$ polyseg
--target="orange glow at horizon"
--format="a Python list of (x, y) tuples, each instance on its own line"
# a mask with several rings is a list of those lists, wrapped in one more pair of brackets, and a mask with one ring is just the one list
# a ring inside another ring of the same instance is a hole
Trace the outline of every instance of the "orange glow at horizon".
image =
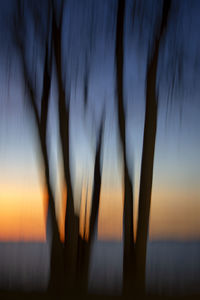
[(61, 203), (60, 208), (58, 214), (59, 215), (58, 218), (60, 234), (60, 238), (62, 242), (64, 242), (65, 236), (65, 216), (67, 201), (67, 189), (65, 185), (63, 185), (61, 200)]
[(123, 208), (122, 195), (122, 191), (121, 189), (112, 191), (102, 189), (100, 204), (98, 226), (98, 239), (105, 240), (106, 239), (120, 240), (122, 237), (122, 212)]
[(167, 239), (200, 239), (200, 204), (198, 191), (193, 192), (181, 190), (177, 188), (173, 189), (168, 189), (164, 187), (157, 186), (153, 188), (149, 227), (149, 236), (151, 240), (156, 239), (161, 239), (164, 237)]
[(40, 189), (34, 189), (31, 187), (14, 186), (10, 187), (0, 186), (0, 240), (15, 241), (19, 240), (32, 241), (46, 241), (46, 231), (45, 227), (46, 213), (46, 198), (45, 191), (41, 191)]
[(90, 211), (91, 199), (92, 193), (92, 189), (87, 187), (87, 190), (84, 186), (82, 189), (81, 198), (80, 216), (80, 223), (79, 228), (81, 237), (86, 239), (87, 241), (89, 234), (89, 225)]
[[(46, 241), (46, 228), (47, 194), (41, 187), (21, 186), (16, 186), (12, 185), (12, 188), (4, 185), (0, 187), (0, 240), (9, 241), (16, 241), (20, 240), (29, 241)], [(170, 238), (191, 239), (200, 237), (200, 201), (198, 201), (198, 191), (195, 193), (181, 191), (175, 188), (170, 190), (163, 186), (154, 185), (152, 193), (152, 200), (150, 216), (149, 235), (149, 239), (164, 239)], [(121, 188), (110, 189), (102, 187), (100, 205), (98, 224), (98, 239), (103, 240), (120, 240), (122, 236), (123, 193)], [(60, 234), (62, 242), (64, 239), (64, 226), (67, 189), (64, 187), (62, 194), (62, 203), (58, 211)], [(87, 211), (86, 226), (86, 234), (88, 234), (88, 230), (90, 210), (90, 204), (89, 202), (85, 211), (85, 189), (82, 193), (82, 197), (80, 213), (80, 231), (83, 235), (84, 228), (83, 225), (85, 216), (84, 215)], [(135, 201), (134, 221), (136, 226), (136, 221), (137, 199)], [(91, 186), (88, 192), (88, 199), (91, 199)]]

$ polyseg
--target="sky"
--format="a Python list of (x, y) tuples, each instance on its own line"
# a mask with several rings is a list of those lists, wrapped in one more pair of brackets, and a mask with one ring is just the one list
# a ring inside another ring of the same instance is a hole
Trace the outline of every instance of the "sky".
[[(122, 221), (123, 199), (122, 177), (116, 113), (115, 56), (114, 43), (115, 39), (116, 9), (116, 1), (96, 1), (95, 6), (88, 0), (85, 5), (80, 1), (70, 1), (64, 11), (63, 36), (63, 66), (66, 70), (66, 81), (70, 87), (70, 135), (71, 167), (74, 189), (76, 214), (83, 207), (87, 187), (91, 195), (96, 134), (103, 109), (105, 108), (105, 124), (102, 161), (102, 185), (98, 229), (98, 238), (102, 240), (118, 240), (122, 238)], [(190, 4), (186, 1), (182, 1), (178, 8), (173, 4), (167, 34), (160, 53), (158, 74), (159, 100), (158, 128), (156, 141), (152, 198), (149, 231), (149, 239), (200, 239), (200, 162), (198, 154), (200, 150), (200, 131), (199, 114), (200, 110), (199, 91), (199, 63), (196, 59), (199, 47), (198, 33), (200, 4), (196, 0)], [(0, 2), (0, 46), (0, 118), (0, 240), (38, 240), (45, 241), (46, 193), (44, 189), (37, 136), (31, 111), (29, 107), (18, 55), (10, 32), (15, 1)], [(147, 46), (151, 38), (156, 18), (161, 10), (152, 2), (148, 1), (144, 11), (143, 23), (139, 21), (142, 8), (138, 6), (137, 17), (132, 21), (132, 1), (127, 1), (126, 14), (124, 78), (126, 106), (127, 136), (129, 168), (134, 187), (134, 215), (136, 224), (144, 121), (145, 101), (145, 78)], [(57, 119), (57, 87), (54, 75), (52, 81), (48, 127), (49, 157), (51, 164), (51, 174), (55, 193), (57, 213), (63, 235), (63, 226), (64, 188), (62, 182), (63, 172), (60, 152)], [(182, 57), (182, 79), (180, 87), (176, 83), (172, 101), (167, 111), (167, 95), (172, 83), (173, 58), (174, 48), (177, 52), (178, 58)], [(85, 63), (85, 53), (89, 53), (89, 73), (88, 112), (84, 116), (83, 103), (83, 78)], [(26, 28), (27, 44), (27, 60), (32, 63), (34, 40), (39, 50), (38, 41), (33, 35), (33, 27), (30, 23)], [(37, 72), (36, 82), (38, 89), (38, 100), (41, 93), (41, 67), (38, 61), (35, 65)], [(93, 41), (92, 48), (88, 46), (90, 42), (89, 35)], [(174, 14), (177, 8), (178, 16)], [(83, 185), (81, 192), (81, 181)]]

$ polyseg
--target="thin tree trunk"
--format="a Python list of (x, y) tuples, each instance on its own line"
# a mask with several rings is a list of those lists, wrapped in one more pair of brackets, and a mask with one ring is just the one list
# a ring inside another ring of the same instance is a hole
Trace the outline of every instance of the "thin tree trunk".
[(59, 125), (59, 129), (60, 135), (64, 169), (64, 174), (67, 190), (67, 201), (65, 221), (65, 256), (66, 278), (66, 284), (65, 282), (67, 288), (74, 289), (76, 282), (76, 278), (78, 247), (79, 225), (79, 218), (75, 215), (74, 206), (72, 186), (70, 170), (70, 157), (69, 126), (69, 98), (68, 100), (68, 104), (66, 105), (65, 89), (63, 85), (62, 76), (62, 62), (61, 58), (62, 54), (61, 47), (61, 39), (62, 17), (62, 13), (58, 25), (56, 23), (55, 11), (53, 14), (53, 39), (55, 54), (56, 67), (58, 86), (58, 97)]
[[(50, 219), (52, 238), (51, 254), (50, 263), (50, 272), (49, 289), (56, 289), (56, 286), (59, 281), (59, 276), (61, 269), (61, 265), (62, 247), (60, 241), (58, 224), (57, 222), (55, 208), (54, 199), (50, 181), (49, 168), (48, 156), (46, 140), (47, 123), (48, 107), (49, 103), (50, 81), (50, 75), (48, 70), (47, 53), (47, 46), (46, 48), (44, 72), (43, 92), (42, 96), (41, 113), (41, 120), (39, 114), (36, 103), (35, 94), (29, 77), (25, 60), (22, 48), (21, 51), (23, 68), (24, 76), (26, 79), (26, 83), (28, 90), (30, 102), (34, 116), (39, 139), (39, 143), (41, 150), (41, 157), (44, 168), (45, 187), (47, 191), (48, 197), (47, 218), (51, 218)], [(48, 229), (46, 225), (47, 231)]]
[(133, 191), (132, 182), (129, 173), (128, 168), (128, 164), (126, 156), (127, 147), (126, 142), (126, 127), (125, 116), (124, 89), (123, 80), (124, 52), (124, 43), (123, 39), (124, 35), (124, 26), (125, 4), (125, 0), (119, 0), (118, 3), (117, 26), (116, 35), (116, 63), (117, 71), (116, 75), (117, 87), (118, 111), (118, 117), (120, 138), (122, 149), (123, 160), (124, 184), (124, 199), (123, 222), (123, 233), (124, 247), (123, 270), (123, 289), (124, 293), (128, 293), (132, 287), (133, 272), (134, 264), (134, 241), (133, 218)]
[(145, 121), (143, 143), (143, 147), (141, 171), (140, 184), (139, 202), (138, 223), (137, 228), (136, 251), (137, 272), (138, 286), (140, 292), (145, 293), (145, 280), (146, 258), (148, 231), (152, 188), (153, 170), (155, 146), (157, 126), (157, 98), (156, 87), (157, 69), (161, 39), (163, 35), (164, 30), (167, 25), (168, 18), (170, 6), (170, 1), (165, 0), (163, 5), (162, 20), (158, 31), (157, 38), (156, 37), (153, 44), (153, 48), (149, 57), (147, 69), (146, 90), (146, 102)]
[(79, 283), (80, 291), (85, 294), (86, 294), (88, 290), (89, 270), (89, 262), (90, 262), (92, 242), (94, 241), (95, 230), (98, 220), (99, 207), (100, 203), (101, 182), (102, 178), (101, 169), (101, 163), (100, 163), (102, 148), (103, 121), (103, 117), (102, 119), (98, 136), (95, 157), (94, 172), (94, 176), (92, 196), (92, 203), (90, 219), (88, 240), (87, 240), (79, 236)]
[[(49, 290), (58, 292), (58, 290), (62, 286), (63, 266), (63, 252), (62, 245), (60, 239), (58, 224), (56, 217), (55, 204), (52, 190), (50, 181), (49, 168), (48, 158), (46, 137), (47, 135), (47, 120), (49, 104), (49, 99), (51, 79), (50, 75), (51, 67), (51, 56), (49, 64), (48, 63), (48, 46), (46, 46), (45, 66), (44, 70), (43, 91), (42, 95), (41, 114), (40, 129), (41, 143), (42, 151), (44, 159), (45, 171), (46, 184), (48, 192), (48, 207), (47, 218), (50, 217), (50, 221), (52, 229), (52, 243), (51, 252), (50, 267), (50, 271)], [(49, 52), (51, 52), (50, 48)]]

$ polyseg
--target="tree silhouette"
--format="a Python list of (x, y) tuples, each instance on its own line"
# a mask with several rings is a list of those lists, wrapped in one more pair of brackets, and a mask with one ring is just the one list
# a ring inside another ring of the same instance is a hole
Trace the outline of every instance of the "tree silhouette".
[[(49, 32), (36, 29), (42, 26), (41, 18), (33, 8), (31, 12), (37, 37), (36, 43), (43, 54), (33, 58), (42, 68), (42, 87), (41, 97), (38, 96), (37, 86), (34, 81), (37, 74), (37, 68), (33, 68), (35, 72), (30, 68), (31, 60), (27, 58), (27, 46), (26, 36), (22, 34), (28, 18), (25, 15), (24, 2), (19, 0), (16, 14), (14, 34), (20, 60), (21, 68), (28, 95), (29, 104), (34, 118), (41, 155), (41, 165), (43, 169), (44, 183), (48, 196), (48, 216), (46, 220), (50, 221), (52, 237), (50, 278), (49, 283), (49, 291), (57, 293), (61, 291), (67, 294), (70, 290), (75, 294), (78, 290), (82, 293), (88, 293), (89, 264), (99, 212), (102, 176), (102, 166), (101, 159), (103, 148), (103, 140), (105, 116), (103, 112), (98, 130), (96, 130), (96, 146), (94, 156), (94, 170), (88, 238), (79, 234), (79, 217), (75, 213), (73, 189), (73, 182), (71, 174), (70, 131), (71, 79), (67, 74), (64, 63), (63, 36), (64, 13), (68, 3), (63, 0), (59, 2), (52, 0), (47, 1), (49, 11), (44, 14)], [(156, 25), (156, 31), (152, 36), (147, 58), (145, 96), (145, 118), (140, 183), (139, 198), (138, 219), (136, 239), (134, 239), (133, 204), (133, 184), (129, 169), (129, 164), (127, 156), (126, 106), (124, 78), (124, 41), (126, 0), (118, 0), (117, 11), (115, 50), (116, 78), (115, 76), (116, 92), (117, 119), (122, 158), (124, 199), (123, 208), (123, 241), (124, 245), (123, 262), (123, 290), (124, 294), (139, 292), (145, 294), (145, 278), (147, 243), (151, 198), (154, 160), (158, 113), (158, 96), (157, 85), (159, 56), (168, 23), (171, 6), (171, 1), (163, 0), (162, 13), (159, 21)], [(59, 135), (64, 175), (64, 180), (67, 191), (65, 218), (65, 238), (64, 245), (60, 242), (59, 228), (56, 215), (54, 194), (50, 176), (51, 164), (49, 160), (49, 147), (47, 139), (47, 124), (49, 113), (49, 105), (51, 85), (51, 79), (55, 74), (58, 91), (58, 98), (57, 102)], [(92, 110), (88, 103), (89, 78), (92, 77), (92, 68), (89, 68), (90, 56), (87, 51), (83, 79), (84, 83), (83, 102), (86, 111), (92, 114)], [(68, 56), (66, 64), (68, 69)]]
[[(69, 127), (70, 96), (70, 91), (65, 92), (65, 87), (63, 83), (62, 53), (62, 25), (63, 19), (64, 1), (62, 1), (61, 6), (61, 10), (59, 18), (58, 17), (56, 21), (56, 6), (53, 2), (53, 16), (52, 21), (53, 25), (52, 34), (53, 44), (55, 56), (56, 67), (56, 71), (58, 87), (58, 100), (59, 122), (59, 128), (61, 144), (63, 160), (64, 173), (65, 181), (67, 189), (67, 202), (65, 218), (65, 264), (66, 274), (65, 283), (66, 287), (70, 288), (74, 288), (76, 280), (77, 258), (78, 245), (79, 225), (79, 218), (75, 215), (72, 185), (71, 175), (70, 168), (70, 150)], [(66, 94), (68, 95), (67, 100), (66, 99)]]
[[(15, 40), (20, 58), (22, 69), (24, 79), (28, 95), (27, 99), (28, 99), (35, 121), (41, 153), (41, 162), (44, 169), (45, 189), (47, 190), (48, 198), (47, 219), (51, 225), (52, 238), (51, 255), (51, 261), (50, 280), (49, 289), (56, 288), (56, 285), (60, 287), (62, 272), (62, 246), (60, 240), (59, 230), (56, 215), (53, 190), (50, 179), (50, 170), (48, 158), (47, 129), (47, 122), (49, 103), (49, 98), (51, 82), (51, 70), (52, 62), (51, 60), (52, 50), (49, 44), (48, 35), (45, 36), (44, 47), (45, 54), (44, 55), (44, 62), (43, 79), (42, 94), (39, 108), (37, 104), (36, 85), (34, 84), (35, 74), (30, 72), (29, 69), (30, 61), (26, 60), (26, 52), (24, 36), (18, 34), (23, 32), (26, 20), (25, 21), (24, 3), (22, 1), (18, 1), (18, 8), (15, 20), (15, 30), (13, 33), (15, 36)], [(32, 12), (35, 23), (38, 21), (38, 17), (35, 11)]]
[(100, 201), (101, 183), (102, 179), (101, 162), (102, 144), (103, 126), (104, 120), (102, 116), (100, 127), (97, 138), (96, 145), (95, 157), (94, 168), (94, 175), (92, 192), (91, 205), (91, 212), (89, 222), (89, 233), (87, 238), (79, 236), (79, 277), (78, 279), (80, 283), (79, 287), (81, 292), (86, 293), (88, 292), (89, 269), (89, 265), (91, 253), (91, 249), (94, 238), (95, 230), (97, 226), (98, 217)]
[[(100, 162), (102, 143), (103, 119), (102, 119), (97, 139), (97, 143), (95, 157), (93, 190), (92, 199), (92, 207), (91, 211), (89, 237), (88, 242), (79, 235), (79, 217), (75, 215), (71, 175), (70, 170), (70, 155), (69, 151), (70, 145), (69, 134), (70, 100), (70, 91), (65, 92), (65, 87), (63, 83), (62, 52), (62, 28), (64, 4), (62, 0), (61, 9), (61, 13), (58, 20), (56, 22), (55, 6), (54, 4), (53, 23), (53, 29), (52, 31), (56, 65), (56, 70), (59, 94), (58, 100), (59, 114), (59, 127), (62, 150), (64, 168), (65, 180), (67, 188), (67, 204), (65, 222), (65, 257), (66, 279), (66, 287), (73, 289), (77, 289), (87, 292), (88, 287), (89, 265), (89, 261), (91, 249), (91, 243), (93, 239), (95, 227), (97, 220), (99, 206), (101, 182), (101, 171)], [(84, 103), (87, 107), (87, 102), (85, 98), (87, 98), (88, 80), (88, 74), (86, 69), (86, 80), (84, 88), (85, 91), (84, 96)], [(68, 81), (68, 89), (70, 84)]]
[(134, 241), (133, 218), (133, 190), (131, 176), (130, 178), (128, 167), (128, 163), (126, 153), (127, 149), (126, 134), (126, 118), (125, 111), (124, 88), (124, 78), (123, 74), (124, 70), (124, 26), (125, 4), (125, 0), (119, 0), (118, 3), (117, 24), (116, 33), (116, 72), (117, 94), (117, 108), (119, 127), (120, 139), (122, 150), (123, 171), (124, 175), (124, 197), (123, 220), (123, 231), (124, 247), (123, 270), (123, 289), (125, 293), (129, 292), (132, 286), (133, 273), (134, 269)]
[(158, 97), (156, 84), (157, 76), (157, 70), (161, 40), (163, 38), (168, 21), (170, 8), (170, 1), (163, 0), (163, 6), (161, 20), (160, 24), (156, 26), (157, 31), (153, 38), (152, 47), (148, 53), (146, 77), (146, 98), (145, 121), (143, 143), (143, 147), (140, 182), (139, 200), (138, 223), (137, 227), (136, 246), (137, 281), (138, 279), (139, 290), (143, 292), (145, 291), (145, 279), (146, 257), (146, 253), (148, 232), (151, 197), (153, 173), (153, 167), (154, 159), (157, 124), (157, 105)]
[(160, 24), (157, 25), (157, 33), (153, 36), (152, 47), (149, 51), (147, 64), (146, 87), (146, 104), (143, 149), (140, 184), (138, 219), (136, 240), (136, 244), (134, 247), (133, 226), (133, 189), (131, 179), (128, 170), (128, 165), (126, 157), (126, 125), (124, 92), (123, 81), (124, 40), (124, 26), (125, 4), (125, 0), (118, 0), (118, 6), (116, 40), (116, 63), (117, 69), (116, 73), (118, 108), (118, 114), (120, 137), (122, 147), (124, 175), (124, 251), (123, 282), (123, 289), (125, 294), (130, 293), (133, 285), (143, 293), (145, 292), (145, 279), (146, 257), (146, 252), (148, 232), (152, 185), (154, 156), (157, 125), (157, 100), (158, 96), (156, 87), (157, 69), (161, 40), (165, 32), (167, 25), (170, 6), (170, 1), (163, 1), (163, 9)]

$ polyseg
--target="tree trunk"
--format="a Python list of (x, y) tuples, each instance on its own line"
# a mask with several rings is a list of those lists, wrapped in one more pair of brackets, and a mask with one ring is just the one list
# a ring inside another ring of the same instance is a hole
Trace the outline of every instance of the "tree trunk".
[(122, 150), (123, 161), (124, 183), (124, 198), (123, 221), (123, 237), (124, 247), (123, 270), (123, 292), (128, 293), (132, 289), (132, 285), (134, 266), (134, 241), (133, 218), (133, 191), (132, 182), (129, 173), (128, 168), (128, 164), (126, 156), (127, 147), (126, 142), (126, 130), (125, 113), (124, 90), (123, 81), (124, 49), (123, 43), (124, 31), (125, 0), (119, 0), (118, 3), (117, 26), (116, 35), (116, 65), (117, 69), (116, 76), (117, 88), (118, 110), (118, 117), (120, 138)]
[(67, 189), (67, 200), (65, 222), (65, 270), (66, 268), (65, 284), (66, 288), (73, 290), (76, 284), (77, 261), (78, 249), (79, 223), (79, 218), (75, 215), (74, 206), (72, 186), (70, 168), (70, 152), (69, 129), (69, 98), (66, 106), (65, 88), (63, 84), (62, 77), (62, 58), (61, 60), (62, 53), (61, 48), (62, 44), (61, 40), (62, 14), (61, 15), (58, 26), (56, 23), (55, 10), (53, 13), (53, 41), (55, 53), (56, 68), (58, 87), (58, 100), (59, 122), (59, 129), (61, 142), (61, 146), (63, 159), (64, 173), (65, 181)]
[(95, 157), (94, 172), (94, 176), (92, 196), (92, 203), (90, 219), (89, 230), (89, 236), (87, 240), (79, 236), (79, 285), (81, 293), (87, 294), (88, 289), (89, 271), (89, 265), (91, 253), (91, 249), (94, 238), (95, 230), (98, 220), (99, 207), (100, 203), (101, 182), (102, 178), (101, 169), (100, 158), (101, 160), (102, 145), (103, 123), (103, 117), (102, 119), (99, 132), (99, 134), (97, 139), (97, 143)]
[(152, 50), (149, 56), (148, 61), (146, 83), (146, 102), (145, 121), (143, 143), (143, 148), (141, 170), (140, 185), (139, 202), (138, 223), (137, 227), (136, 250), (137, 276), (139, 292), (145, 293), (145, 280), (146, 258), (147, 244), (149, 221), (151, 198), (153, 171), (154, 157), (156, 136), (157, 126), (157, 96), (156, 87), (157, 69), (159, 54), (160, 44), (167, 22), (169, 13), (170, 5), (170, 1), (165, 0), (163, 5), (162, 20), (160, 26), (159, 26), (157, 35), (154, 39)]
[[(40, 119), (36, 103), (35, 91), (34, 90), (29, 76), (25, 59), (24, 51), (23, 47), (20, 42), (20, 53), (22, 61), (22, 66), (28, 92), (28, 97), (35, 121), (37, 133), (38, 133), (39, 144), (41, 152), (42, 167), (44, 168), (44, 182), (45, 188), (48, 194), (47, 216), (50, 220), (52, 239), (51, 253), (50, 264), (50, 273), (49, 288), (56, 287), (56, 283), (55, 278), (58, 279), (61, 267), (61, 266), (58, 262), (62, 254), (62, 249), (59, 236), (59, 230), (57, 221), (56, 216), (53, 194), (50, 181), (49, 168), (48, 156), (46, 139), (47, 123), (48, 107), (49, 103), (50, 81), (50, 75), (48, 63), (48, 46), (46, 45), (45, 61), (44, 68), (43, 87), (41, 105), (41, 117)], [(47, 225), (46, 230), (48, 231)]]

